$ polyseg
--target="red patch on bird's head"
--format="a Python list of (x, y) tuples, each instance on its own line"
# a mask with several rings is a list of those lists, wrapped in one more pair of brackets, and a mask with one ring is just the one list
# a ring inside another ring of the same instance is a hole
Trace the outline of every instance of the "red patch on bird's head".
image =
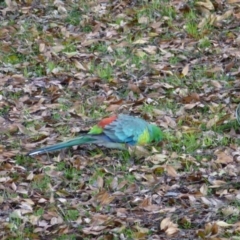
[(98, 126), (102, 127), (103, 128), (107, 125), (111, 123), (117, 119), (117, 116), (115, 115), (107, 118), (102, 119), (98, 124)]

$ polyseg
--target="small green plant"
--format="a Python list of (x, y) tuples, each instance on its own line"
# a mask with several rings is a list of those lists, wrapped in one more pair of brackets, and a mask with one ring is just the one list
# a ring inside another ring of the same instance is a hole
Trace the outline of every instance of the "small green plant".
[(105, 64), (103, 65), (97, 65), (96, 69), (96, 73), (101, 79), (110, 80), (112, 77), (113, 73), (113, 69), (111, 65), (109, 64)]
[(198, 26), (197, 21), (197, 16), (195, 12), (193, 11), (191, 11), (186, 15), (187, 19), (185, 26), (185, 29), (188, 34), (195, 38), (198, 38), (199, 36)]
[(203, 140), (203, 146), (206, 147), (212, 147), (214, 142), (214, 139), (210, 137), (205, 137)]
[(175, 56), (173, 56), (169, 58), (169, 63), (171, 64), (175, 64), (179, 63), (180, 60), (179, 57)]
[(190, 221), (184, 221), (184, 223), (180, 225), (182, 229), (191, 229), (192, 227), (192, 225)]
[(120, 154), (120, 158), (121, 158), (123, 163), (125, 163), (129, 162), (130, 156), (131, 158), (129, 151), (121, 151)]
[(141, 11), (138, 12), (138, 17), (145, 16), (145, 15), (149, 17), (150, 18), (154, 18), (156, 13), (161, 9), (162, 1), (160, 0), (152, 0), (150, 4), (147, 6), (142, 8)]
[(68, 221), (73, 221), (77, 220), (77, 219), (79, 215), (79, 211), (75, 209), (70, 209), (66, 211), (65, 215), (65, 219)]
[(211, 46), (211, 42), (208, 37), (203, 37), (205, 38), (200, 39), (198, 45), (200, 48), (205, 49), (210, 47)]
[(63, 52), (69, 53), (74, 52), (76, 52), (77, 49), (75, 43), (70, 41), (66, 41), (68, 42), (65, 42)]
[(35, 161), (30, 157), (29, 157), (22, 155), (17, 155), (16, 158), (16, 163), (19, 165), (23, 165), (21, 166), (25, 165), (29, 165), (33, 163)]
[(176, 10), (171, 6), (167, 6), (169, 5), (162, 4), (161, 9), (160, 7), (162, 15), (165, 16), (169, 17), (170, 20), (171, 18), (171, 20), (175, 18), (176, 16)]
[(78, 170), (72, 167), (68, 168), (67, 167), (64, 171), (64, 175), (66, 179), (71, 180), (75, 180), (73, 179), (77, 180), (80, 179), (81, 175), (81, 171)]
[(132, 229), (128, 228), (124, 228), (121, 233), (122, 233), (125, 238), (128, 239), (134, 239), (134, 233)]
[(21, 62), (21, 55), (13, 53), (12, 54), (6, 55), (5, 56), (4, 55), (3, 62), (11, 64), (16, 64)]
[(154, 110), (155, 106), (145, 103), (144, 103), (142, 107), (142, 112), (148, 114), (146, 113), (151, 113), (149, 114), (153, 113), (153, 108)]
[(86, 33), (88, 33), (92, 31), (92, 26), (90, 25), (86, 25), (82, 27), (82, 31)]
[(238, 222), (239, 217), (238, 219), (239, 215), (237, 214), (233, 215), (227, 217), (229, 218), (225, 221), (230, 224), (235, 224), (237, 222)]
[(78, 26), (80, 23), (82, 16), (82, 12), (79, 10), (77, 6), (75, 7), (77, 8), (73, 8), (72, 11), (69, 12), (67, 18), (65, 20), (66, 23), (71, 24), (75, 26)]
[(105, 53), (107, 52), (107, 48), (108, 46), (106, 44), (102, 43), (94, 43), (96, 44), (91, 44), (89, 49), (91, 53), (92, 52), (96, 52)]
[(36, 216), (42, 216), (44, 213), (44, 209), (42, 208), (38, 208), (36, 212), (35, 213)]
[(131, 174), (127, 174), (125, 179), (122, 180), (127, 180), (129, 183), (130, 184), (134, 183), (136, 180), (135, 176)]
[(58, 133), (64, 136), (68, 134), (69, 134), (70, 130), (68, 125), (64, 125), (57, 127), (57, 129), (56, 129)]
[(56, 167), (57, 171), (63, 171), (67, 169), (67, 166), (65, 162), (63, 161), (61, 161), (57, 163), (57, 169)]
[(124, 18), (120, 17), (118, 17), (115, 21), (116, 24), (119, 25), (123, 22), (124, 22)]
[(130, 57), (130, 62), (133, 66), (134, 64), (137, 69), (140, 68), (141, 68), (142, 65), (144, 60), (147, 60), (148, 57), (147, 56), (144, 52), (141, 56), (135, 55), (136, 54), (132, 55), (131, 59)]
[(170, 134), (165, 133), (165, 138), (171, 143), (169, 146), (171, 149), (173, 151), (185, 153), (191, 153), (200, 148), (201, 148), (201, 144), (199, 140), (197, 139), (201, 139), (201, 138), (198, 133), (194, 132), (196, 133), (191, 133), (183, 134), (180, 141), (174, 136)]
[(44, 175), (36, 177), (32, 183), (32, 188), (35, 189), (40, 189), (42, 191), (46, 191), (49, 187), (49, 185), (51, 181), (50, 177), (46, 175)]
[(42, 76), (46, 74), (45, 67), (43, 66), (39, 65), (36, 67), (31, 67), (33, 68), (29, 69), (29, 72), (32, 72), (31, 76), (35, 76), (38, 77)]
[(186, 23), (186, 27), (185, 28), (187, 33), (193, 37), (196, 38), (200, 37), (199, 36), (198, 28), (196, 23), (192, 22), (190, 22), (190, 21)]
[(47, 72), (49, 72), (49, 73), (53, 71), (57, 66), (56, 65), (53, 61), (49, 61), (48, 63), (47, 61)]
[(8, 225), (11, 231), (16, 232), (18, 230), (22, 223), (22, 219), (20, 218), (16, 212), (14, 212), (10, 214), (9, 217), (9, 225)]
[(55, 120), (60, 120), (61, 119), (61, 115), (57, 110), (55, 113), (55, 110), (52, 114), (52, 118)]
[(55, 237), (55, 240), (77, 240), (77, 237), (73, 234), (70, 235), (64, 234), (60, 236), (59, 235), (56, 239)]
[(3, 116), (7, 114), (10, 109), (10, 107), (11, 106), (7, 105), (0, 108), (0, 116)]

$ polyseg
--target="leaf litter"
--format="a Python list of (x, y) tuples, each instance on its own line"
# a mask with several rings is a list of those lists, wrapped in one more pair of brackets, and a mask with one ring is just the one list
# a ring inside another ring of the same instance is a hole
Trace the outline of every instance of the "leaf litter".
[[(119, 239), (236, 239), (240, 231), (240, 224), (238, 219), (240, 198), (239, 189), (239, 128), (233, 115), (240, 100), (239, 87), (239, 34), (237, 30), (240, 15), (238, 1), (198, 1), (194, 2), (172, 1), (53, 1), (27, 2), (6, 0), (0, 7), (0, 36), (1, 42), (0, 53), (0, 141), (1, 239), (48, 239)], [(85, 131), (103, 117), (121, 112), (140, 116), (162, 127), (165, 137), (160, 146), (137, 147), (126, 152), (102, 149), (95, 146), (83, 146), (47, 155), (41, 155), (31, 158), (24, 156), (28, 151), (40, 146), (51, 144), (74, 137), (81, 131)]]

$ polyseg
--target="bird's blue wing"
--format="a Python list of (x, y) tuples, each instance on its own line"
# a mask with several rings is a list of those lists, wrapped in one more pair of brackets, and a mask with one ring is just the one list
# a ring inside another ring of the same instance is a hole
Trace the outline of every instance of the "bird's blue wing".
[(110, 124), (106, 126), (105, 127), (103, 133), (107, 136), (114, 142), (120, 142), (127, 143), (133, 145), (137, 143), (139, 137), (147, 128), (148, 124), (145, 120), (135, 117), (127, 115), (121, 114), (120, 114), (116, 120)]

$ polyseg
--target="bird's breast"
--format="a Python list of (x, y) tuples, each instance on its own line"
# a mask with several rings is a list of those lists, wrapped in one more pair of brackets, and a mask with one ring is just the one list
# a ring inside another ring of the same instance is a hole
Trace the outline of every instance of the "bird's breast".
[(143, 145), (149, 142), (150, 140), (150, 135), (148, 129), (145, 129), (140, 135), (138, 138), (137, 144), (138, 143), (139, 145)]

